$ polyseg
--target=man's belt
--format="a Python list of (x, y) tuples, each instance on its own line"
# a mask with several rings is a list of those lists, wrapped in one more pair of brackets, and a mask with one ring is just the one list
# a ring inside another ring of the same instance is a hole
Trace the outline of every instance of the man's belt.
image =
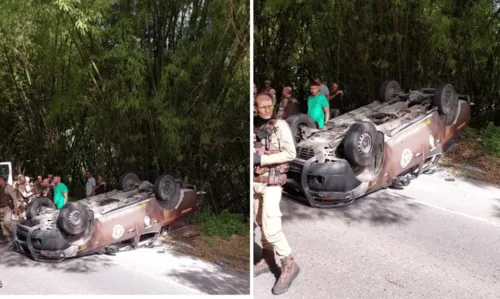
[(269, 177), (267, 176), (254, 176), (253, 182), (262, 183), (268, 183), (269, 179)]

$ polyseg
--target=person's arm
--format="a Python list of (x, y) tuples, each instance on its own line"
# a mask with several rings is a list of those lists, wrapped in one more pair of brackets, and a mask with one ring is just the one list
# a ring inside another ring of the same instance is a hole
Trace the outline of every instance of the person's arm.
[(21, 194), (23, 198), (27, 198), (33, 195), (33, 192), (27, 192), (25, 186), (19, 186), (18, 190), (20, 194)]
[(66, 185), (63, 185), (62, 193), (63, 193), (64, 198), (64, 202), (63, 206), (64, 205), (68, 202), (68, 189)]
[(9, 195), (13, 202), (14, 208), (14, 214), (17, 214), (19, 208), (19, 204), (16, 191), (14, 189), (12, 186), (7, 185), (5, 188), (5, 192)]
[(281, 152), (273, 154), (267, 155), (262, 155), (260, 163), (261, 166), (265, 166), (275, 164), (280, 164), (292, 161), (296, 156), (296, 152), (293, 135), (287, 122), (283, 120), (279, 120), (276, 124), (278, 129), (276, 133), (279, 139), (280, 143)]
[(330, 118), (330, 112), (329, 103), (325, 96), (322, 101), (321, 105), (323, 108), (325, 116), (325, 124)]

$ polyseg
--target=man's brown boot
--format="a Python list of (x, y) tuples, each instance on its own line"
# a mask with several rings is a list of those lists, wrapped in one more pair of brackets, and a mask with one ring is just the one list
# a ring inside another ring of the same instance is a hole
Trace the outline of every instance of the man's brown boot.
[(290, 255), (282, 259), (281, 260), (281, 274), (278, 280), (271, 291), (275, 295), (279, 295), (285, 293), (289, 288), (293, 281), (297, 276), (299, 274), (300, 270), (298, 266), (294, 261), (293, 257)]
[(260, 261), (256, 264), (254, 266), (254, 277), (256, 277), (261, 274), (272, 271), (278, 270), (279, 266), (277, 265), (273, 251), (268, 249), (263, 249), (262, 252), (262, 257)]

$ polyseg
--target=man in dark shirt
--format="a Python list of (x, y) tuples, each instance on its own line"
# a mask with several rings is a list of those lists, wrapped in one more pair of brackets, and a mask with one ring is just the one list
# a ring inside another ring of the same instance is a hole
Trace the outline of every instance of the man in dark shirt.
[(107, 188), (106, 184), (103, 180), (102, 176), (98, 176), (96, 189), (95, 190), (95, 195), (98, 195), (107, 192)]
[(333, 82), (331, 86), (331, 91), (329, 96), (328, 96), (331, 112), (331, 117), (334, 118), (340, 115), (341, 113), (341, 101), (344, 95), (343, 91), (339, 89), (337, 82)]
[(282, 93), (283, 97), (280, 102), (278, 112), (276, 116), (278, 118), (285, 119), (289, 117), (290, 115), (298, 113), (298, 102), (292, 95), (292, 89), (290, 86), (286, 86), (283, 90)]

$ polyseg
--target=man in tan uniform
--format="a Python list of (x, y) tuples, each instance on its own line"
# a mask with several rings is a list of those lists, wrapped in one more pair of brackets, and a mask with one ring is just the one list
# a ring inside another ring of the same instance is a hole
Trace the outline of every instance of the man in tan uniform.
[(0, 176), (0, 224), (4, 238), (5, 238), (7, 243), (11, 244), (12, 220), (12, 213), (17, 214), (18, 212), (19, 204), (17, 198), (16, 193), (13, 187), (7, 183), (7, 181), (4, 177)]
[(279, 104), (279, 107), (278, 112), (276, 116), (278, 118), (284, 119), (288, 118), (288, 116), (298, 113), (298, 102), (292, 95), (292, 88), (289, 86), (287, 86), (283, 88), (282, 95), (283, 95), (281, 100)]
[(265, 86), (263, 92), (271, 96), (272, 98), (272, 103), (274, 107), (276, 104), (276, 93), (275, 89), (271, 87), (271, 82), (270, 80), (266, 80), (265, 82)]
[(291, 249), (282, 230), (280, 203), (282, 192), (282, 187), (286, 181), (286, 173), (288, 169), (288, 163), (296, 157), (296, 152), (293, 137), (289, 126), (285, 120), (273, 118), (273, 110), (274, 106), (270, 95), (263, 93), (256, 95), (254, 109), (256, 113), (254, 126), (254, 181), (253, 185), (254, 195), (254, 214), (255, 220), (261, 229), (262, 239), (262, 258), (254, 267), (254, 276), (279, 269), (275, 257), (275, 252), (281, 261), (281, 274), (272, 291), (276, 295), (286, 292), (300, 271), (291, 254)]

